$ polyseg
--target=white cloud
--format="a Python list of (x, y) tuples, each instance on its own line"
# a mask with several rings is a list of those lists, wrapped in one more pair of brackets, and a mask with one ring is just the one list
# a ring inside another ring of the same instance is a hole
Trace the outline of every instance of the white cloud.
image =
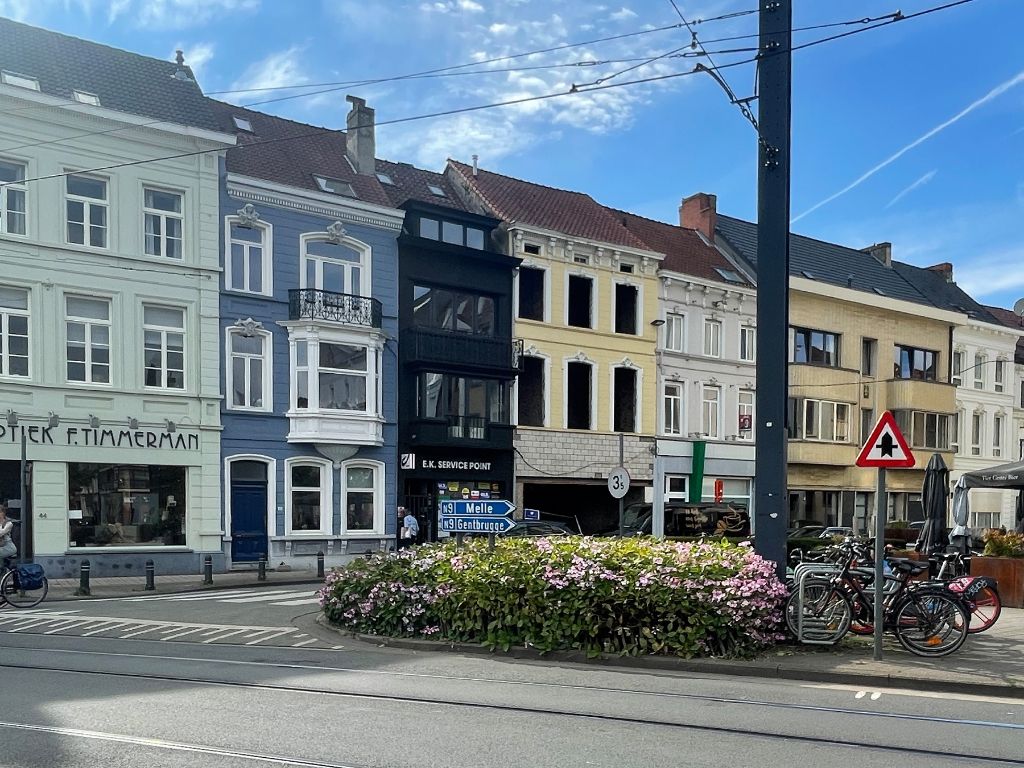
[(614, 12), (608, 17), (614, 21), (624, 21), (629, 19), (636, 18), (638, 14), (630, 9), (623, 6), (620, 10)]
[(969, 294), (976, 298), (981, 298), (999, 295), (1006, 295), (1008, 301), (1012, 299), (1008, 295), (1015, 291), (1019, 294), (1024, 287), (1024, 271), (1019, 267), (1024, 261), (1024, 247), (1019, 246), (999, 250), (980, 256), (954, 274), (958, 285)]
[[(513, 25), (499, 22), (491, 24), (487, 29), (491, 34), (496, 36), (512, 34), (516, 31), (516, 27)], [(482, 58), (486, 57), (486, 54), (479, 54)]]
[(428, 13), (434, 13), (447, 14), (461, 11), (472, 13), (483, 13), (485, 10), (484, 6), (474, 0), (445, 0), (444, 2), (437, 0), (434, 2), (427, 2), (421, 3), (419, 7), (421, 11)]
[(38, 9), (38, 3), (34, 0), (0, 0), (0, 16), (8, 17), (16, 21), (26, 22), (30, 19), (33, 11)]
[(174, 60), (177, 50), (182, 50), (184, 54), (186, 64), (191, 68), (197, 79), (202, 83), (202, 77), (205, 66), (213, 59), (215, 48), (212, 43), (199, 43), (191, 45), (182, 42), (178, 42), (167, 58)]
[(123, 16), (129, 18), (135, 26), (148, 28), (177, 29), (204, 25), (217, 18), (231, 14), (255, 11), (260, 7), (260, 0), (113, 0), (108, 9), (108, 23), (113, 23)]
[(895, 195), (885, 207), (887, 208), (891, 207), (903, 198), (915, 190), (931, 181), (937, 175), (937, 169), (933, 169), (920, 177)]
[(471, 12), (483, 12), (484, 8), (481, 4), (472, 0), (458, 0), (457, 5), (460, 10)]
[(229, 97), (230, 101), (241, 102), (251, 99), (272, 98), (266, 91), (258, 89), (280, 88), (284, 86), (299, 85), (310, 82), (310, 78), (303, 68), (301, 57), (304, 50), (304, 46), (292, 46), (286, 50), (274, 53), (250, 65), (231, 87), (232, 93)]

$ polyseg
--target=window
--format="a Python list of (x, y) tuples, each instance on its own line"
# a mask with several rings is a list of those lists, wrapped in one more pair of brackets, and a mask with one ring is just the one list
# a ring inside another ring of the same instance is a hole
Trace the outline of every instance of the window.
[(418, 385), (418, 417), (425, 419), (436, 419), (448, 422), (448, 437), (478, 439), (487, 439), (487, 424), (509, 424), (508, 384), (497, 380), (473, 379), (433, 372), (421, 374)]
[(238, 116), (233, 116), (233, 122), (236, 128), (236, 129), (248, 132), (253, 132), (253, 128), (249, 119)]
[(949, 423), (949, 449), (955, 453), (960, 453), (961, 439), (960, 433), (962, 420), (962, 411), (958, 411), (950, 416)]
[(145, 255), (166, 257), (181, 260), (183, 255), (183, 229), (182, 194), (146, 188), (144, 194)]
[(332, 476), (331, 466), (327, 463), (298, 460), (289, 462), (286, 469), (287, 486), (286, 497), (288, 508), (286, 515), (286, 534), (329, 533), (331, 520)]
[(638, 287), (624, 284), (615, 284), (615, 311), (614, 324), (616, 333), (637, 335), (639, 323), (638, 317), (639, 313)]
[(566, 428), (588, 430), (593, 428), (591, 408), (592, 392), (592, 365), (585, 362), (570, 361), (566, 367), (566, 379), (567, 383), (566, 392), (567, 403), (566, 412)]
[(983, 390), (985, 385), (984, 374), (984, 368), (986, 360), (984, 356), (980, 353), (975, 355), (974, 362), (974, 388), (978, 390)]
[(580, 275), (569, 275), (567, 286), (568, 295), (567, 300), (567, 317), (566, 321), (569, 326), (585, 328), (592, 328), (593, 279), (589, 277)]
[(678, 383), (669, 383), (664, 385), (664, 396), (663, 400), (664, 412), (663, 430), (666, 435), (683, 435), (683, 385)]
[(574, 254), (573, 257), (573, 262), (577, 264), (587, 265), (591, 262), (588, 255)]
[(793, 339), (791, 353), (791, 362), (836, 367), (840, 366), (840, 336), (834, 333), (802, 328), (792, 328)]
[(877, 340), (869, 338), (862, 338), (861, 371), (862, 375), (867, 376), (875, 376), (877, 368)]
[(540, 255), (541, 251), (541, 246), (537, 244), (528, 243), (524, 245), (524, 253), (531, 255)]
[(635, 270), (634, 264), (629, 264), (623, 263), (619, 265), (619, 269), (620, 273), (633, 274)]
[(229, 329), (228, 334), (228, 365), (226, 366), (228, 407), (232, 409), (271, 410), (270, 384), (271, 380), (271, 338), (269, 334), (259, 333), (248, 335), (242, 331)]
[(952, 377), (951, 381), (954, 386), (961, 386), (964, 378), (962, 377), (965, 360), (965, 353), (962, 351), (957, 351), (953, 353), (952, 364)]
[(108, 224), (108, 185), (106, 180), (77, 174), (69, 174), (66, 178), (67, 243), (85, 245), (101, 248), (107, 248)]
[(347, 182), (339, 180), (315, 175), (314, 179), (322, 191), (338, 195), (355, 198), (357, 196), (351, 184)]
[(78, 90), (74, 90), (73, 93), (75, 100), (82, 103), (94, 106), (100, 106), (100, 98), (95, 94)]
[(4, 70), (0, 74), (0, 81), (4, 84), (39, 91), (40, 89), (39, 82), (37, 78), (27, 76)]
[(493, 336), (495, 329), (495, 302), (493, 297), (416, 285), (413, 290), (413, 322), (418, 326), (474, 335)]
[(994, 388), (996, 392), (1004, 392), (1005, 386), (1005, 361), (1000, 359), (995, 360), (994, 373)]
[(302, 271), (300, 277), (301, 289), (315, 289), (333, 293), (367, 297), (369, 290), (369, 253), (362, 248), (344, 243), (337, 243), (317, 237), (302, 236), (301, 241), (301, 255)]
[(374, 464), (353, 463), (344, 465), (342, 472), (344, 484), (342, 492), (343, 533), (383, 533), (383, 508), (381, 476), (383, 471), (382, 465)]
[(70, 547), (181, 546), (186, 545), (187, 496), (186, 467), (143, 465), (112, 465), (108, 463), (68, 463), (68, 509), (73, 512), (68, 523)]
[(24, 289), (0, 286), (0, 376), (28, 377), (30, 372), (29, 365), (29, 292)]
[(110, 384), (110, 367), (111, 303), (109, 299), (99, 299), (71, 296), (66, 296), (66, 381), (102, 384)]
[(424, 217), (419, 218), (419, 237), (434, 240), (440, 240), (440, 223), (438, 220)]
[(26, 188), (24, 183), (26, 172), (26, 165), (4, 160), (0, 160), (0, 233), (20, 235), (25, 235), (27, 231)]
[(742, 326), (740, 329), (740, 360), (747, 362), (754, 362), (756, 357), (756, 328), (749, 326)]
[(670, 351), (681, 352), (685, 351), (685, 316), (677, 314), (667, 314), (664, 333), (664, 340), (665, 348)]
[(721, 357), (721, 343), (722, 325), (720, 321), (715, 320), (705, 319), (704, 324), (703, 355), (711, 357)]
[(272, 295), (271, 252), (272, 231), (269, 225), (245, 226), (229, 217), (226, 222), (225, 285), (230, 290), (267, 295)]
[(637, 432), (637, 397), (638, 393), (637, 380), (637, 369), (616, 366), (613, 371), (613, 430), (617, 432)]
[(971, 440), (971, 456), (981, 456), (981, 449), (983, 425), (983, 414), (978, 412), (972, 413)]
[(518, 318), (543, 321), (545, 317), (545, 270), (522, 266), (518, 271)]
[(721, 403), (721, 389), (716, 386), (703, 386), (702, 391), (702, 434), (713, 439), (721, 438), (720, 427)]
[(992, 441), (992, 457), (997, 458), (1002, 457), (1002, 438), (1004, 417), (998, 414), (993, 416)]
[(1024, 381), (1021, 381), (1020, 390), (1020, 407), (1024, 410)]
[(441, 187), (432, 184), (428, 184), (427, 186), (432, 195), (440, 197), (447, 197), (444, 191)]
[(319, 342), (319, 371), (318, 375), (319, 395), (319, 405), (321, 409), (365, 412), (367, 408), (368, 372), (368, 351), (366, 347), (337, 343)]
[(937, 374), (938, 352), (900, 345), (895, 345), (894, 350), (894, 377), (900, 379), (909, 379), (931, 381), (937, 381)]
[(870, 408), (861, 408), (861, 424), (860, 441), (862, 445), (867, 442), (875, 425), (874, 409)]
[(742, 277), (736, 271), (719, 268), (715, 268), (715, 271), (724, 279), (728, 282), (740, 284), (744, 282)]
[(796, 426), (796, 436), (801, 439), (812, 441), (844, 443), (849, 441), (849, 418), (850, 404), (840, 402), (809, 400), (797, 401), (802, 408), (802, 418)]
[(949, 415), (914, 411), (912, 415), (912, 427), (910, 435), (910, 440), (913, 447), (925, 448), (935, 450), (949, 450)]
[(519, 425), (542, 427), (546, 425), (546, 364), (543, 358), (531, 356), (524, 356), (522, 369), (517, 380), (517, 391), (518, 403), (517, 420)]
[(380, 183), (391, 186), (395, 186), (393, 179), (387, 174), (382, 172), (378, 172), (375, 174)]
[(685, 503), (688, 499), (688, 478), (685, 476), (676, 476), (666, 475), (665, 500), (667, 502), (676, 501)]
[(744, 390), (740, 389), (738, 393), (738, 440), (751, 441), (754, 439), (754, 421), (755, 399), (755, 392), (751, 390)]
[(144, 386), (171, 389), (185, 389), (185, 311), (180, 308), (150, 305), (144, 305)]

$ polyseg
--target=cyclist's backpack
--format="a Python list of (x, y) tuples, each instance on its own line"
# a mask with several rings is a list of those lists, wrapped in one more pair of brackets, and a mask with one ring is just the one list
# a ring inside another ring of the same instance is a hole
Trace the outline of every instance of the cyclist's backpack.
[(18, 580), (20, 589), (27, 591), (39, 589), (43, 587), (44, 571), (42, 566), (35, 564), (26, 564), (17, 566)]

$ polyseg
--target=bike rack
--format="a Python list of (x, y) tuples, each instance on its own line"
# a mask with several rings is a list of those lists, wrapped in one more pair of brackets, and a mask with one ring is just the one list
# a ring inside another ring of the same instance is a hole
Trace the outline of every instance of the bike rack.
[[(831, 645), (835, 640), (812, 639), (806, 636), (807, 632), (820, 631), (826, 627), (827, 619), (805, 617), (804, 606), (805, 583), (809, 579), (831, 576), (842, 571), (841, 565), (826, 563), (802, 563), (794, 569), (794, 579), (797, 590), (797, 640), (802, 643), (809, 644)], [(895, 593), (899, 587), (899, 580), (886, 574), (883, 578), (883, 595), (887, 597)]]

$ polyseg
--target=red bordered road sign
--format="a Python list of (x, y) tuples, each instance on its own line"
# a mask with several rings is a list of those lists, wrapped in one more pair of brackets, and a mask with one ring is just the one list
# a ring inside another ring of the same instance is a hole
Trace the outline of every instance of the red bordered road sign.
[(860, 467), (883, 468), (904, 468), (913, 467), (916, 461), (891, 412), (885, 411), (866, 441), (856, 461), (856, 465)]

